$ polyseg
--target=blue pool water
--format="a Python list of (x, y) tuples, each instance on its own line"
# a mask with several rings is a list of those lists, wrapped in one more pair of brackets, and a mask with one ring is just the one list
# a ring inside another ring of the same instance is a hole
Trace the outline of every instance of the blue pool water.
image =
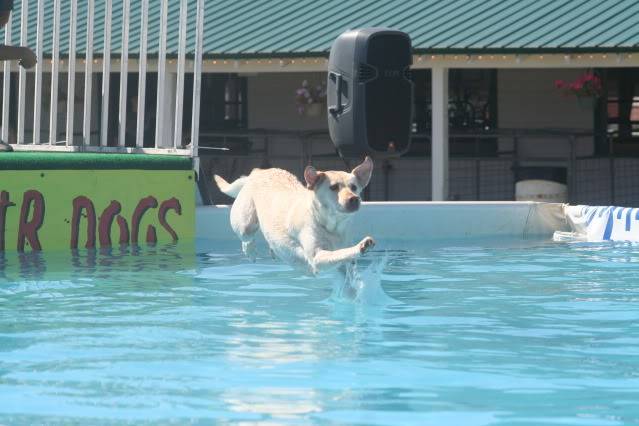
[(616, 244), (562, 244), (535, 242), (523, 244), (489, 244), (406, 249), (401, 243), (382, 245), (361, 262), (360, 283), (355, 286), (355, 300), (343, 293), (332, 276), (308, 277), (266, 258), (249, 265), (236, 246), (212, 246), (198, 253), (175, 247), (68, 255), (7, 255), (0, 259), (0, 425), (75, 424), (397, 425), (639, 425), (639, 246)]

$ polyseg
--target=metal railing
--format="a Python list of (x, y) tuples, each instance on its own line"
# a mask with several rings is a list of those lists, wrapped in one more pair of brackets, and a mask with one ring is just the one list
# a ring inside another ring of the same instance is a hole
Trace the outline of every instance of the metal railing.
[[(60, 151), (158, 153), (197, 157), (199, 137), (200, 95), (202, 68), (204, 12), (204, 0), (196, 0), (195, 50), (187, 53), (193, 58), (193, 102), (189, 145), (184, 146), (182, 122), (187, 49), (186, 37), (189, 0), (180, 0), (179, 23), (179, 45), (177, 55), (177, 74), (175, 92), (175, 105), (166, 105), (167, 82), (166, 78), (168, 18), (168, 0), (161, 0), (159, 34), (159, 41), (156, 123), (154, 147), (144, 148), (146, 83), (148, 68), (149, 0), (141, 0), (140, 45), (138, 60), (138, 101), (134, 147), (125, 145), (127, 107), (127, 74), (132, 70), (129, 64), (129, 44), (131, 0), (117, 0), (122, 2), (122, 30), (119, 74), (120, 80), (118, 109), (117, 142), (109, 144), (108, 129), (109, 121), (110, 79), (112, 63), (112, 29), (113, 0), (104, 0), (104, 36), (99, 142), (91, 144), (92, 127), (93, 85), (94, 63), (95, 0), (86, 0), (86, 50), (82, 55), (75, 51), (78, 38), (78, 0), (70, 0), (69, 35), (68, 54), (60, 55), (61, 37), (61, 0), (37, 0), (36, 40), (35, 53), (38, 61), (35, 69), (28, 71), (21, 67), (18, 74), (17, 125), (13, 130), (16, 139), (10, 138), (11, 90), (11, 63), (5, 62), (3, 68), (2, 126), (0, 134), (4, 142), (10, 142), (14, 150), (37, 151)], [(74, 122), (76, 67), (80, 65), (84, 63), (84, 88), (82, 138), (74, 138)], [(50, 87), (49, 128), (45, 138), (41, 130), (43, 83), (44, 68), (50, 69), (51, 79)], [(29, 1), (17, 2), (13, 13), (20, 13), (20, 44), (26, 47), (29, 33)], [(44, 49), (45, 28), (44, 21), (45, 7), (53, 9), (52, 51), (46, 59)], [(68, 74), (66, 112), (58, 111), (60, 73), (65, 60)], [(65, 114), (65, 137), (60, 140), (57, 126), (60, 112)], [(14, 44), (10, 19), (4, 29), (5, 45)], [(25, 116), (26, 99), (33, 98), (33, 118)], [(32, 141), (25, 137), (26, 121), (33, 119)], [(27, 73), (35, 73), (33, 93), (27, 90)], [(166, 116), (173, 118), (167, 123)], [(44, 62), (50, 58), (50, 65)]]

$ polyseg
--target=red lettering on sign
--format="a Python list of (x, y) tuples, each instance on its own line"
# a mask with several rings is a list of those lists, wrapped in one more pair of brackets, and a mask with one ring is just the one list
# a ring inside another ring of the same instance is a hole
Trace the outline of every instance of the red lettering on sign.
[(10, 201), (9, 193), (6, 191), (1, 191), (0, 194), (0, 251), (5, 251), (5, 241), (6, 219), (6, 214), (8, 207), (15, 206), (15, 203), (11, 202)]
[[(19, 221), (17, 249), (21, 252), (24, 251), (26, 239), (33, 250), (41, 250), (42, 248), (37, 233), (38, 229), (42, 226), (44, 219), (45, 205), (43, 195), (39, 192), (35, 190), (29, 190), (24, 193)], [(31, 204), (33, 204), (33, 212), (31, 221), (28, 221), (29, 214), (31, 209)]]
[[(134, 244), (138, 244), (139, 230), (141, 220), (146, 211), (152, 208), (157, 208), (158, 204), (157, 200), (153, 196), (149, 196), (142, 199), (138, 204), (132, 215), (131, 236), (131, 242)], [(155, 227), (149, 225), (147, 229), (147, 243), (150, 236), (155, 236)], [(148, 230), (153, 227), (153, 231)]]
[(149, 244), (156, 244), (157, 242), (157, 235), (156, 230), (154, 226), (149, 225), (147, 228), (146, 238), (146, 242)]
[(128, 225), (125, 219), (118, 214), (121, 212), (121, 204), (117, 201), (113, 200), (107, 208), (103, 212), (99, 220), (98, 231), (100, 246), (103, 247), (111, 247), (111, 228), (114, 220), (117, 215), (117, 220), (119, 227), (120, 235), (119, 240), (119, 244), (124, 244), (128, 243), (129, 235)]
[(95, 248), (96, 236), (96, 220), (95, 209), (91, 200), (84, 196), (78, 196), (73, 201), (73, 214), (71, 224), (71, 249), (77, 249), (78, 247), (80, 222), (82, 211), (86, 211), (87, 225), (87, 241), (85, 247), (89, 249)]
[[(96, 209), (91, 199), (85, 196), (78, 196), (73, 201), (73, 210), (70, 224), (71, 228), (70, 245), (71, 249), (77, 249), (80, 238), (82, 217), (86, 218), (86, 248), (91, 249), (96, 248), (96, 235), (102, 248), (112, 246), (111, 235), (111, 229), (115, 220), (119, 229), (119, 244), (139, 244), (140, 229), (143, 218), (149, 209), (158, 209), (157, 215), (159, 223), (175, 242), (179, 239), (177, 233), (167, 221), (167, 215), (170, 210), (181, 216), (182, 208), (179, 200), (174, 197), (164, 201), (158, 206), (158, 200), (151, 195), (140, 200), (132, 214), (130, 228), (126, 218), (122, 216), (122, 204), (116, 200), (112, 200), (96, 221)], [(35, 190), (24, 191), (18, 224), (17, 243), (17, 250), (23, 252), (26, 246), (30, 246), (32, 250), (43, 250), (38, 234), (44, 223), (45, 209), (45, 201), (43, 195)], [(17, 205), (10, 200), (10, 192), (2, 190), (0, 194), (0, 252), (5, 251), (7, 216), (10, 207)], [(147, 243), (156, 244), (158, 239), (156, 227), (149, 224), (145, 231), (145, 239)]]
[(169, 210), (173, 210), (179, 215), (181, 215), (181, 205), (178, 199), (174, 197), (161, 203), (158, 213), (158, 218), (160, 223), (169, 234), (170, 234), (174, 241), (178, 240), (177, 233), (173, 229), (168, 223), (166, 219), (166, 215)]
[(120, 238), (119, 243), (122, 244), (127, 244), (129, 243), (129, 239), (130, 237), (128, 224), (126, 220), (121, 216), (119, 214), (116, 220), (119, 226), (120, 232)]

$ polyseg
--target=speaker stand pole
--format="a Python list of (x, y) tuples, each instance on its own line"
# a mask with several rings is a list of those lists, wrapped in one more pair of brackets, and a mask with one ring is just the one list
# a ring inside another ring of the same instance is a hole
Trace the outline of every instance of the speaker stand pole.
[(432, 146), (432, 201), (446, 201), (448, 197), (449, 148), (448, 125), (448, 76), (449, 70), (446, 68), (434, 67), (432, 70), (432, 136), (431, 140)]

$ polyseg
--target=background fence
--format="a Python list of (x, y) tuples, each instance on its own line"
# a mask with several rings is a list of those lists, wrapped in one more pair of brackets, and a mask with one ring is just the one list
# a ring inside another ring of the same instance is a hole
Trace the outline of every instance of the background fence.
[[(449, 166), (449, 200), (466, 201), (515, 200), (515, 184), (519, 179), (529, 178), (532, 169), (559, 171), (568, 187), (568, 202), (575, 204), (639, 206), (639, 158), (607, 156), (603, 157), (581, 156), (576, 154), (585, 150), (579, 147), (592, 143), (593, 134), (578, 132), (553, 131), (504, 130), (478, 136), (467, 134), (451, 134), (451, 141), (460, 141), (464, 144), (477, 147), (475, 152), (451, 156)], [(304, 167), (311, 163), (321, 169), (348, 169), (356, 164), (346, 164), (336, 153), (327, 133), (323, 131), (309, 132), (254, 131), (237, 133), (211, 133), (202, 135), (203, 145), (201, 151), (203, 169), (208, 177), (215, 172), (231, 179), (249, 173), (254, 167), (280, 167), (293, 172), (301, 179)], [(413, 147), (408, 155), (400, 158), (376, 162), (375, 170), (365, 198), (372, 201), (423, 201), (431, 199), (431, 161), (429, 149), (429, 135), (418, 135), (414, 137)], [(523, 142), (540, 138), (561, 145), (565, 154), (540, 158), (521, 152), (519, 147)], [(481, 139), (498, 140), (503, 149), (491, 155), (484, 154)], [(210, 185), (206, 191), (213, 203), (225, 203), (231, 201)]]

